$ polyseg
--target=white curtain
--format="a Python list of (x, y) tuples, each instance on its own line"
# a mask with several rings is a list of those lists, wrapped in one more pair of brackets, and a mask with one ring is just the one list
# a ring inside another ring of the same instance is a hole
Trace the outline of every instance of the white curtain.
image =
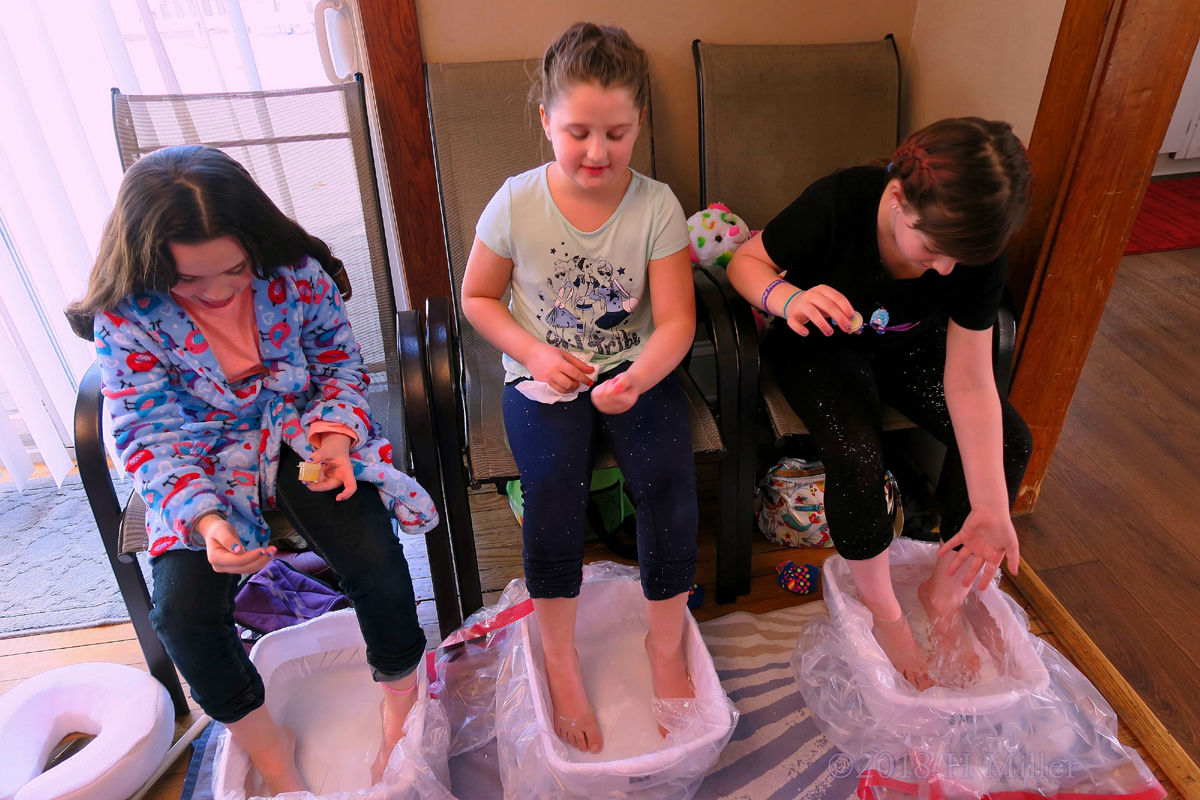
[(320, 85), (326, 82), (315, 43), (311, 0), (29, 0), (5, 3), (0, 19), (0, 394), (0, 461), (21, 489), (40, 460), (59, 484), (73, 467), (73, 412), (78, 381), (94, 360), (93, 347), (71, 333), (61, 309), (84, 291), (104, 222), (111, 211), (122, 176), (112, 125), (111, 88), (130, 94), (224, 92)]

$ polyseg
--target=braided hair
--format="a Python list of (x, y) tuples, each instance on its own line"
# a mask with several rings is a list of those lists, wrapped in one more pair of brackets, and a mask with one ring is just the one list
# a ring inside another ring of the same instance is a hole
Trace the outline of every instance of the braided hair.
[(1007, 122), (967, 117), (940, 120), (908, 136), (895, 152), (887, 171), (900, 182), (906, 212), (918, 218), (915, 226), (940, 250), (963, 264), (985, 264), (997, 258), (1003, 251), (1011, 234), (1021, 226), (1028, 210), (1032, 179), (1028, 153)]

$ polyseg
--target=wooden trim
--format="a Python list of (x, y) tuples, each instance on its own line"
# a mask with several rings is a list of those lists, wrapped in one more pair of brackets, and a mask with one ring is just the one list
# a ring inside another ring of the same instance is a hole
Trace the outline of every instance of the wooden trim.
[(1025, 560), (1021, 559), (1018, 575), (1005, 573), (1062, 644), (1067, 654), (1098, 689), (1170, 779), (1181, 796), (1187, 800), (1200, 800), (1200, 769), (1141, 698)]
[(395, 210), (404, 276), (411, 308), (423, 308), (427, 297), (450, 295), (449, 268), (445, 247), (423, 73), (423, 58), (414, 0), (358, 0), (384, 152), (384, 159)]
[(1036, 180), (1029, 224), (1012, 243), (1013, 269), (1010, 284), (1022, 313), (1011, 399), (1033, 432), (1034, 451), (1013, 511), (1020, 513), (1033, 510), (1134, 220), (1200, 34), (1200, 0), (1067, 0), (1030, 145)]

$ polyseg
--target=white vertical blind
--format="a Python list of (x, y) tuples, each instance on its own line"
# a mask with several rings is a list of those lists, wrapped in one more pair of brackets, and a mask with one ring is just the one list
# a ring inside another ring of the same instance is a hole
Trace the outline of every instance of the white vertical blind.
[(83, 293), (105, 221), (111, 211), (122, 176), (110, 115), (112, 87), (127, 93), (194, 93), (293, 88), (326, 84), (315, 40), (311, 0), (29, 0), (4, 4), (0, 20), (0, 254), (0, 396), (10, 400), (0, 410), (0, 461), (20, 488), (41, 460), (59, 483), (72, 467), (73, 408), (79, 380), (95, 358), (92, 347), (72, 334), (61, 311), (67, 302)]

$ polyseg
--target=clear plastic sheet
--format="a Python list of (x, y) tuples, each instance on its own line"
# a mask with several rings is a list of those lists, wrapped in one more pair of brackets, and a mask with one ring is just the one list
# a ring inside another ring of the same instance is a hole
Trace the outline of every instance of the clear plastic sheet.
[[(294, 792), (276, 796), (287, 800), (451, 800), (447, 762), (450, 742), (449, 723), (442, 705), (429, 699), (424, 671), (419, 674), (418, 699), (405, 724), (405, 734), (392, 753), (382, 781), (370, 786), (370, 769), (381, 742), (380, 704), (383, 696), (373, 680), (354, 611), (344, 609), (271, 634), (260, 640), (250, 656), (266, 685), (266, 704), (275, 719), (291, 728), (297, 735), (296, 764), (310, 792)], [(265, 795), (265, 788), (244, 751), (225, 730), (218, 745), (213, 784), (214, 800), (248, 800)]]
[[(501, 642), (495, 691), (495, 725), (501, 774), (507, 798), (592, 798), (658, 800), (691, 798), (730, 738), (740, 715), (723, 690), (697, 626), (689, 614), (685, 631), (685, 650), (696, 693), (694, 700), (651, 700), (648, 665), (633, 664), (633, 644), (641, 641), (649, 627), (637, 568), (603, 562), (585, 566), (576, 635), (583, 664), (584, 683), (596, 707), (605, 737), (605, 750), (598, 756), (583, 754), (561, 742), (553, 731), (551, 708), (542, 667), (540, 642), (535, 615), (526, 616), (511, 624)], [(517, 603), (527, 598), (521, 583), (513, 582), (500, 602)], [(669, 731), (665, 740), (657, 734), (658, 723)], [(636, 712), (643, 703), (653, 710), (647, 715)], [(647, 724), (654, 736), (646, 736)]]
[[(984, 591), (971, 590), (964, 613), (987, 666), (995, 667), (981, 682), (961, 688), (939, 686), (919, 692), (898, 674), (873, 637), (871, 614), (861, 602), (844, 558), (832, 556), (824, 564), (824, 595), (830, 615), (815, 618), (802, 630), (791, 662), (798, 685), (821, 730), (844, 753), (830, 770), (860, 774), (860, 796), (868, 785), (880, 800), (911, 794), (926, 798), (975, 798), (1010, 791), (1032, 798), (1068, 793), (1138, 796), (1138, 800), (1155, 800), (1166, 794), (1139, 756), (1118, 742), (1116, 715), (1098, 691), (1065, 657), (1029, 632), (1028, 620), (1020, 606), (992, 582)], [(902, 599), (932, 573), (938, 545), (897, 538), (889, 547), (893, 581)]]

